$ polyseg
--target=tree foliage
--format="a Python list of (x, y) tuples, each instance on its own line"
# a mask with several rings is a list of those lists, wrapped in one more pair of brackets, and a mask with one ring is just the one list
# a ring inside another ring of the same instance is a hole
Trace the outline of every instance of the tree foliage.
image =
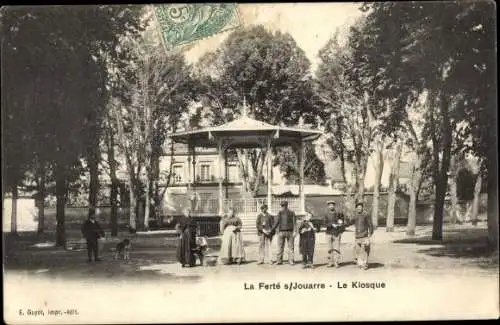
[[(182, 118), (192, 101), (195, 85), (191, 75), (191, 68), (185, 61), (183, 55), (176, 53), (167, 53), (161, 44), (155, 43), (148, 30), (141, 38), (134, 38), (124, 39), (121, 45), (124, 51), (131, 53), (128, 66), (122, 68), (116, 67), (116, 72), (113, 76), (113, 98), (111, 120), (108, 127), (116, 127), (120, 152), (125, 158), (129, 181), (136, 201), (132, 203), (139, 207), (144, 201), (145, 207), (143, 224), (147, 229), (152, 199), (154, 203), (154, 207), (158, 208), (161, 200), (159, 186), (160, 173), (159, 166), (160, 157), (163, 153), (164, 144), (169, 134), (175, 132)], [(135, 227), (135, 217), (132, 212), (130, 224)]]
[[(16, 162), (6, 164), (6, 172), (15, 175), (22, 175), (22, 169), (35, 159), (54, 168), (58, 201), (58, 244), (64, 244), (64, 212), (71, 169), (78, 164), (88, 145), (103, 113), (107, 96), (107, 65), (104, 60), (104, 53), (115, 61), (121, 56), (116, 46), (121, 35), (137, 32), (140, 28), (139, 18), (142, 8), (138, 6), (99, 6), (66, 7), (62, 6), (44, 7), (10, 7), (2, 11), (3, 60), (4, 78), (2, 85), (4, 114), (17, 123), (5, 123), (4, 128), (8, 137), (4, 154)], [(12, 182), (18, 182), (20, 177), (16, 176)], [(17, 155), (16, 150), (23, 153)]]
[[(326, 178), (324, 162), (316, 155), (314, 144), (308, 142), (305, 146), (304, 182), (307, 184), (325, 184)], [(273, 166), (280, 165), (280, 170), (289, 183), (298, 183), (299, 175), (298, 153), (290, 148), (284, 148), (281, 152), (281, 154), (276, 156)]]
[(321, 115), (323, 119), (326, 133), (328, 137), (326, 142), (341, 161), (343, 167), (348, 162), (353, 165), (353, 175), (357, 198), (362, 199), (364, 191), (364, 182), (369, 156), (373, 149), (374, 141), (379, 133), (380, 118), (377, 116), (379, 107), (375, 101), (371, 91), (366, 85), (368, 81), (358, 71), (368, 54), (364, 52), (366, 40), (359, 31), (365, 21), (360, 20), (357, 25), (351, 28), (347, 39), (344, 44), (340, 42), (339, 33), (335, 34), (319, 52), (320, 63), (316, 72), (317, 82), (317, 92), (320, 98), (323, 110)]
[[(249, 112), (256, 119), (273, 124), (296, 125), (301, 118), (308, 124), (317, 124), (317, 110), (316, 99), (310, 69), (310, 63), (303, 50), (298, 47), (294, 39), (288, 33), (270, 32), (262, 26), (252, 26), (234, 31), (215, 52), (206, 54), (199, 62), (196, 69), (199, 82), (199, 95), (204, 105), (209, 108), (202, 116), (216, 125), (232, 120), (241, 115), (241, 105), (245, 100), (249, 107)], [(248, 166), (239, 165), (243, 168), (254, 168), (253, 172), (243, 172), (247, 183), (253, 183), (253, 192), (257, 191), (260, 179), (259, 168), (264, 162), (265, 156), (264, 149), (257, 149), (246, 153), (255, 160)], [(240, 161), (244, 160), (240, 151)], [(252, 174), (254, 179), (248, 179)]]
[[(477, 114), (478, 111), (489, 111), (493, 104), (492, 97), (494, 66), (493, 54), (494, 50), (494, 18), (491, 12), (492, 4), (488, 2), (455, 2), (441, 3), (423, 3), (415, 2), (393, 3), (373, 3), (365, 4), (364, 8), (367, 12), (365, 32), (377, 54), (371, 55), (361, 72), (372, 79), (380, 87), (375, 88), (378, 96), (386, 99), (390, 106), (387, 116), (389, 123), (384, 123), (388, 132), (393, 132), (407, 126), (408, 108), (425, 93), (427, 98), (427, 106), (425, 114), (424, 138), (430, 140), (434, 167), (433, 177), (436, 191), (433, 238), (441, 239), (444, 197), (446, 192), (448, 168), (450, 164), (453, 133), (458, 130), (462, 140), (472, 137), (476, 140), (475, 144), (462, 146), (461, 150), (472, 150), (479, 155), (486, 156), (485, 146), (481, 143), (488, 143), (487, 131), (489, 123), (483, 117), (492, 121), (490, 114)], [(459, 122), (468, 121), (464, 125)]]

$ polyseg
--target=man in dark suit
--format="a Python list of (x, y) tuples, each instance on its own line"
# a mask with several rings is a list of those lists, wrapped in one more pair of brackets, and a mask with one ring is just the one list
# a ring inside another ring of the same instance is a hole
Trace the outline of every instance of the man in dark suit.
[(92, 255), (94, 255), (94, 261), (99, 262), (101, 261), (98, 256), (98, 239), (104, 237), (104, 232), (95, 218), (95, 214), (91, 214), (88, 220), (85, 221), (82, 226), (82, 233), (85, 238), (87, 242), (88, 262), (90, 263), (92, 260)]
[(282, 209), (281, 209), (276, 217), (274, 225), (272, 231), (277, 231), (277, 243), (278, 247), (277, 256), (277, 261), (273, 262), (273, 264), (281, 265), (282, 263), (285, 241), (286, 239), (288, 246), (288, 257), (290, 265), (294, 265), (294, 239), (297, 232), (297, 220), (296, 216), (294, 212), (288, 209), (288, 204), (285, 200), (281, 204)]

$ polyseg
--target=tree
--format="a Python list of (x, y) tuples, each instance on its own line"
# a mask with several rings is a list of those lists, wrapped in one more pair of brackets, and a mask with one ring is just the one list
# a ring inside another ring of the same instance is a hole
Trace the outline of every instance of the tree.
[[(314, 144), (308, 142), (305, 147), (305, 158), (304, 175), (306, 183), (315, 184), (325, 184), (325, 173), (324, 164), (318, 157), (315, 151)], [(288, 148), (284, 148), (277, 154), (273, 165), (275, 166), (280, 165), (280, 170), (288, 181), (292, 183), (297, 183), (299, 175), (298, 164), (298, 153)]]
[(365, 86), (366, 81), (358, 73), (358, 67), (365, 58), (361, 55), (364, 40), (357, 29), (364, 24), (362, 20), (355, 27), (351, 28), (348, 43), (340, 45), (338, 32), (320, 51), (319, 56), (321, 61), (316, 74), (317, 78), (317, 88), (324, 110), (322, 115), (325, 122), (325, 127), (328, 137), (327, 142), (331, 148), (339, 157), (345, 171), (345, 162), (353, 163), (353, 175), (356, 192), (355, 199), (362, 200), (364, 193), (364, 183), (368, 160), (373, 148), (373, 141), (378, 133), (379, 121), (375, 116), (379, 107), (373, 100), (370, 93)]
[[(5, 13), (3, 36), (7, 38), (6, 43), (6, 57), (12, 63), (6, 66), (7, 74), (16, 74), (15, 78), (9, 80), (9, 101), (6, 106), (15, 105), (14, 97), (29, 103), (29, 125), (38, 125), (37, 132), (26, 138), (32, 141), (24, 149), (37, 151), (36, 141), (44, 141), (47, 145), (41, 148), (51, 153), (51, 165), (55, 171), (57, 206), (56, 218), (57, 222), (56, 243), (60, 246), (65, 245), (65, 207), (68, 191), (69, 181), (73, 168), (85, 151), (85, 144), (89, 130), (99, 116), (98, 111), (105, 99), (106, 67), (101, 59), (103, 51), (112, 57), (118, 57), (115, 46), (119, 35), (126, 33), (134, 33), (137, 29), (141, 7), (133, 6), (89, 6), (76, 9), (65, 7), (37, 8), (9, 8)], [(35, 87), (24, 93), (21, 86), (27, 80), (31, 81), (28, 85)]]
[(392, 162), (392, 166), (390, 175), (389, 179), (388, 200), (387, 210), (386, 227), (386, 232), (394, 232), (394, 218), (396, 198), (396, 193), (398, 189), (399, 185), (399, 178), (400, 160), (402, 149), (402, 145), (401, 141), (396, 141), (394, 148), (394, 152)]
[(375, 228), (378, 226), (379, 208), (379, 197), (381, 180), (384, 166), (384, 141), (383, 137), (379, 137), (377, 140), (375, 152), (375, 183), (374, 183), (372, 207), (371, 215), (372, 223)]
[[(482, 168), (478, 168), (479, 170), (477, 174), (473, 176), (475, 176), (474, 189), (474, 193), (471, 208), (470, 219), (473, 225), (477, 225), (477, 220), (479, 208), (480, 199), (480, 195), (482, 191), (483, 179), (484, 175), (481, 172)], [(482, 162), (482, 161), (480, 159), (479, 164), (480, 167)]]
[(119, 165), (119, 163), (116, 158), (116, 129), (112, 112), (108, 111), (106, 118), (104, 122), (105, 141), (106, 153), (111, 184), (110, 195), (110, 200), (111, 208), (110, 212), (111, 236), (118, 236), (118, 204), (117, 199), (119, 188), (120, 182), (117, 176), (117, 172)]
[[(459, 122), (464, 119), (464, 113), (473, 124), (464, 133), (473, 134), (479, 139), (495, 140), (486, 132), (489, 122), (482, 119), (486, 116), (491, 122), (497, 115), (477, 114), (478, 110), (484, 109), (486, 113), (495, 105), (490, 94), (493, 90), (494, 60), (493, 51), (494, 19), (491, 13), (491, 4), (486, 2), (477, 3), (457, 2), (420, 4), (415, 2), (405, 3), (378, 3), (365, 5), (368, 12), (367, 19), (371, 34), (377, 44), (378, 54), (373, 62), (380, 58), (389, 63), (386, 69), (378, 69), (382, 93), (396, 104), (389, 115), (392, 127), (398, 128), (406, 115), (407, 104), (419, 96), (424, 91), (428, 93), (428, 111), (426, 133), (432, 144), (433, 176), (436, 193), (433, 230), (433, 238), (440, 240), (442, 236), (443, 209), (451, 154), (452, 134)], [(479, 149), (480, 145), (473, 150), (482, 152), (484, 156), (493, 157), (485, 150)], [(372, 73), (380, 64), (370, 64)], [(477, 84), (484, 85), (479, 92)]]
[[(203, 116), (215, 125), (231, 120), (240, 115), (240, 107), (244, 100), (248, 103), (249, 113), (256, 119), (273, 124), (296, 125), (301, 117), (306, 124), (316, 124), (316, 114), (315, 95), (310, 74), (310, 63), (303, 50), (298, 47), (295, 41), (288, 33), (270, 32), (262, 26), (253, 26), (233, 31), (216, 52), (206, 54), (199, 62), (196, 70), (200, 84), (199, 97), (209, 109)], [(260, 184), (266, 153), (264, 147), (253, 150), (238, 150), (238, 156), (245, 189), (250, 194), (255, 195)], [(251, 163), (246, 163), (247, 158)]]
[[(165, 49), (157, 44), (151, 44), (146, 34), (142, 39), (130, 39), (123, 45), (129, 49), (135, 51), (134, 56), (128, 69), (124, 69), (116, 74), (117, 82), (125, 85), (124, 94), (117, 89), (116, 96), (117, 102), (113, 105), (114, 122), (117, 126), (119, 146), (126, 159), (131, 191), (131, 203), (139, 207), (144, 201), (144, 212), (143, 227), (148, 230), (152, 203), (158, 208), (160, 201), (158, 183), (160, 177), (159, 166), (159, 159), (163, 151), (162, 147), (169, 133), (174, 133), (183, 113), (191, 102), (193, 85), (190, 66), (186, 64), (184, 58), (181, 54), (165, 53)], [(134, 207), (131, 206), (131, 226), (135, 228), (135, 218), (133, 214)]]
[(40, 157), (36, 157), (31, 161), (32, 165), (28, 169), (22, 187), (26, 192), (34, 192), (35, 205), (38, 211), (38, 222), (37, 233), (43, 233), (45, 229), (45, 199), (48, 193), (53, 192), (54, 188), (54, 179), (52, 169), (48, 164), (49, 159), (40, 159)]

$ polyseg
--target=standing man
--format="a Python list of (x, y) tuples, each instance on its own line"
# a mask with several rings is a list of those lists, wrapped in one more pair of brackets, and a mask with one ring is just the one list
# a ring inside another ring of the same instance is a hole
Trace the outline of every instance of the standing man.
[(271, 263), (271, 244), (273, 235), (274, 217), (268, 213), (268, 207), (265, 203), (261, 207), (261, 213), (257, 216), (256, 225), (259, 238), (259, 260), (257, 264), (260, 265), (267, 261)]
[(338, 268), (342, 257), (340, 249), (341, 239), (342, 233), (345, 231), (346, 221), (343, 214), (335, 210), (335, 201), (328, 201), (328, 212), (324, 218), (324, 222), (326, 227), (326, 234), (327, 242), (329, 250), (328, 263), (327, 267), (334, 267)]
[(370, 251), (370, 239), (374, 231), (372, 221), (370, 216), (363, 211), (363, 202), (356, 202), (356, 212), (349, 225), (355, 224), (355, 245), (354, 249), (355, 253), (355, 257), (358, 267), (359, 267), (365, 270), (368, 269), (368, 259)]
[(97, 262), (101, 261), (98, 256), (99, 252), (98, 247), (98, 239), (104, 237), (104, 232), (97, 221), (95, 217), (95, 213), (91, 213), (88, 220), (85, 221), (82, 226), (82, 233), (85, 238), (87, 242), (88, 262), (90, 263), (92, 260), (92, 254), (94, 257), (94, 261)]
[(273, 228), (273, 232), (277, 231), (277, 243), (278, 247), (277, 252), (277, 261), (273, 262), (273, 264), (281, 265), (282, 264), (285, 241), (286, 239), (288, 246), (288, 257), (290, 265), (294, 265), (294, 239), (297, 232), (297, 223), (296, 216), (294, 212), (288, 209), (288, 204), (285, 200), (281, 204), (281, 209), (278, 214), (275, 221)]

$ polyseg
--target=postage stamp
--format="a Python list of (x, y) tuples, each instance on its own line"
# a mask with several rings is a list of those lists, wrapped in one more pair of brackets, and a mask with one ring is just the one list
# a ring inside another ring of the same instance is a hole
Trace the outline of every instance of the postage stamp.
[(155, 5), (155, 12), (163, 38), (168, 47), (176, 47), (188, 44), (193, 42), (240, 26), (240, 20), (237, 8), (235, 4), (168, 4), (164, 5)]

